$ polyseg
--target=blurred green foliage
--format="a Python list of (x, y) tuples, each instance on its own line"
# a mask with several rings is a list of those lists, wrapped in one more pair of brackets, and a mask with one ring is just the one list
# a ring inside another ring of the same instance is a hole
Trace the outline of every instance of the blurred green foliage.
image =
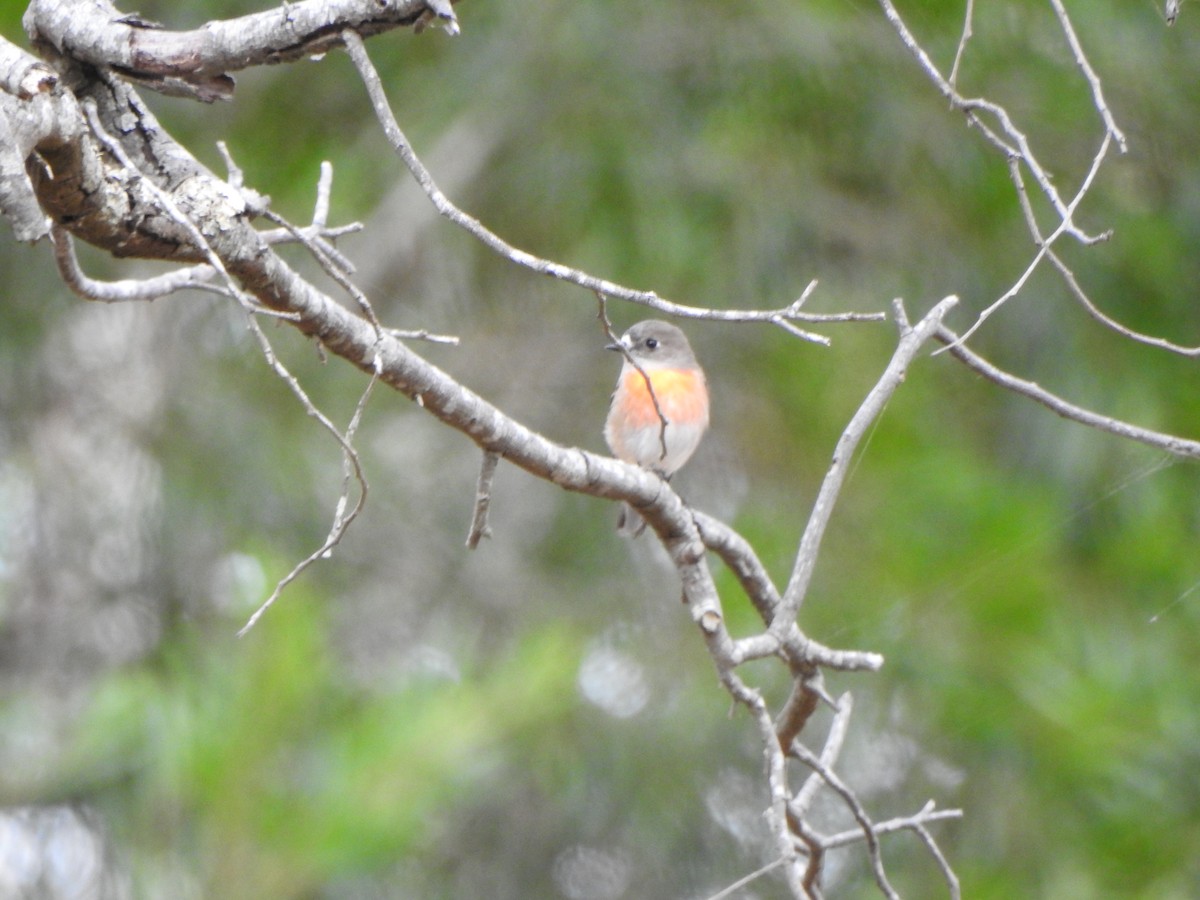
[(294, 595), (273, 626), (247, 639), (244, 650), (183, 630), (154, 663), (107, 677), (97, 684), (71, 756), (76, 787), (121, 812), (122, 836), (133, 846), (154, 835), (145, 864), (152, 869), (160, 853), (180, 854), (208, 885), (235, 885), (242, 896), (306, 896), (348, 873), (386, 871), (407, 855), (419, 851), (450, 799), (477, 791), (519, 764), (527, 751), (522, 735), (550, 727), (570, 709), (573, 662), (580, 647), (563, 629), (550, 627), (526, 635), (511, 659), (452, 683), (426, 678), (389, 691), (368, 691), (341, 678), (320, 618), (311, 600)]
[[(334, 557), (308, 571), (244, 640), (231, 637), (273, 583), (324, 539), (341, 481), (339, 451), (268, 371), (235, 312), (208, 298), (177, 298), (134, 309), (90, 308), (66, 294), (43, 247), (0, 246), (0, 800), (7, 804), (77, 800), (98, 808), (137, 896), (372, 897), (705, 897), (770, 859), (755, 730), (734, 714), (648, 540), (628, 546), (611, 535), (613, 510), (500, 467), (491, 539), (473, 555), (462, 549), (478, 458), (468, 443), (381, 390), (371, 401), (359, 440), (372, 490), (366, 510)], [(829, 533), (801, 626), (824, 643), (883, 652), (881, 674), (829, 679), (857, 700), (843, 771), (878, 820), (915, 811), (930, 797), (967, 815), (935, 831), (971, 898), (1182, 898), (1200, 895), (1200, 685), (1193, 638), (1200, 623), (1199, 485), (1194, 467), (1071, 424), (981, 382), (945, 355), (919, 361), (860, 454)], [(870, 2), (459, 4), (462, 36), (390, 34), (368, 42), (402, 125), (450, 195), (517, 246), (696, 305), (783, 306), (817, 277), (814, 311), (880, 310), (902, 295), (915, 315), (951, 291), (962, 296), (959, 329), (1015, 281), (1033, 254), (1002, 159), (949, 110)], [(614, 362), (601, 351), (593, 297), (513, 270), (430, 213), (380, 135), (349, 60), (335, 52), (318, 61), (240, 74), (234, 102), (212, 108), (149, 96), (162, 124), (218, 172), (223, 138), (251, 184), (296, 222), (310, 214), (320, 160), (334, 162), (334, 222), (364, 219), (367, 232), (342, 242), (387, 323), (461, 334), (462, 348), (425, 347), (431, 359), (552, 438), (596, 449)], [(1061, 250), (1099, 307), (1135, 327), (1186, 344), (1200, 343), (1200, 165), (1198, 11), (1168, 30), (1155, 4), (1102, 0), (1070, 11), (1131, 150), (1105, 164), (1078, 220), (1109, 243)], [(714, 386), (714, 432), (678, 484), (697, 505), (730, 517), (782, 581), (837, 435), (883, 367), (895, 340), (890, 324), (835, 326), (826, 350), (766, 328), (688, 325)], [(1200, 432), (1195, 362), (1131, 343), (1094, 324), (1056, 277), (1041, 272), (975, 338), (978, 351), (1086, 407), (1192, 437)], [(959, 86), (1008, 104), (1066, 195), (1084, 177), (1102, 134), (1087, 91), (1046, 3), (979, 4)], [(347, 421), (364, 381), (281, 327), (267, 329), (283, 358), (335, 421)], [(962, 3), (901, 3), (906, 20), (940, 66), (949, 68), (961, 31)], [(943, 896), (939, 875), (915, 838), (885, 840), (888, 868), (905, 897)], [(175, 28), (254, 9), (248, 2), (159, 3), (138, 10)], [(829, 896), (875, 896), (860, 850), (838, 854)], [(621, 659), (608, 681), (643, 701), (619, 714), (587, 686), (588, 661)], [(727, 572), (717, 571), (732, 628), (744, 634), (757, 626)], [(84, 260), (94, 276), (127, 277), (133, 269), (93, 253)], [(102, 539), (140, 522), (120, 566)], [(146, 363), (147, 396), (120, 388), (133, 359)], [(762, 664), (750, 670), (778, 703), (785, 674)], [(0, 9), (5, 36), (17, 36), (19, 9)], [(833, 831), (847, 822), (833, 802), (820, 810)], [(769, 877), (743, 896), (783, 896)], [(119, 477), (135, 449), (141, 480)], [(643, 312), (609, 305), (618, 326)], [(110, 637), (144, 634), (132, 649)]]

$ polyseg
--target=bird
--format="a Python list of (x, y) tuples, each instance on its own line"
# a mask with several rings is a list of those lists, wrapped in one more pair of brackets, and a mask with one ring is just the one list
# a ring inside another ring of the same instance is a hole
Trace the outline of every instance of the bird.
[[(630, 327), (617, 342), (606, 345), (606, 349), (622, 352), (624, 358), (604, 428), (605, 441), (616, 458), (650, 470), (667, 480), (690, 459), (709, 425), (710, 404), (706, 378), (683, 331), (668, 322), (657, 320), (644, 320)], [(644, 530), (645, 522), (637, 511), (623, 502), (617, 530), (625, 536), (635, 537)]]

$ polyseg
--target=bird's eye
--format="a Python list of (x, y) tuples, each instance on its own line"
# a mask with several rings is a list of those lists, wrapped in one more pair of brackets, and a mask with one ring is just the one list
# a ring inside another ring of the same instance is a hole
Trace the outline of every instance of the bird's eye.
[(645, 342), (646, 349), (652, 350), (656, 349), (659, 343), (657, 339), (653, 338), (647, 338)]

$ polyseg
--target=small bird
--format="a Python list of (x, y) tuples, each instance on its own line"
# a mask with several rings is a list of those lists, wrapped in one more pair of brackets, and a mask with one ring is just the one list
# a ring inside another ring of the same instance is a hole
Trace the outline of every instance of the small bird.
[[(672, 324), (658, 320), (645, 320), (634, 325), (615, 343), (607, 345), (607, 349), (624, 352), (625, 357), (612, 400), (604, 431), (607, 444), (618, 459), (652, 470), (666, 480), (685, 464), (695, 451), (709, 423), (709, 398), (705, 376), (684, 333)], [(637, 536), (646, 527), (643, 518), (627, 504), (623, 504), (617, 530), (627, 536)]]

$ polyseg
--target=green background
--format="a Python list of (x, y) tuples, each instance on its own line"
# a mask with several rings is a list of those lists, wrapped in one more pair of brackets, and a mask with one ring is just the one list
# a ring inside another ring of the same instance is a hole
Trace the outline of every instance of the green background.
[[(376, 391), (358, 437), (371, 489), (367, 508), (332, 559), (310, 568), (244, 640), (233, 634), (281, 576), (324, 539), (341, 482), (339, 450), (268, 371), (236, 308), (202, 294), (121, 307), (83, 304), (57, 280), (47, 246), (19, 246), (0, 239), (0, 806), (75, 803), (91, 812), (111, 851), (109, 888), (138, 897), (706, 897), (772, 859), (757, 731), (720, 688), (660, 550), (613, 534), (615, 509), (500, 466), (492, 509), (493, 539), (464, 550), (479, 452), (398, 395)], [(877, 820), (913, 813), (930, 797), (966, 816), (933, 829), (970, 898), (1194, 897), (1200, 894), (1199, 480), (1192, 465), (1060, 419), (990, 385), (944, 355), (919, 359), (859, 455), (829, 532), (800, 625), (823, 643), (884, 653), (880, 674), (829, 677), (831, 692), (854, 691), (856, 712), (839, 769)], [(961, 330), (1022, 273), (1033, 252), (1003, 160), (936, 94), (874, 4), (861, 0), (785, 3), (463, 2), (462, 35), (393, 33), (367, 42), (402, 125), (447, 194), (518, 247), (696, 306), (783, 307), (816, 278), (813, 311), (882, 311), (899, 295), (915, 316), (950, 292), (963, 299), (950, 324)], [(366, 232), (339, 242), (387, 325), (458, 334), (461, 346), (416, 348), (519, 419), (559, 442), (603, 451), (600, 429), (615, 372), (588, 293), (515, 269), (436, 216), (384, 142), (347, 56), (241, 73), (233, 103), (210, 106), (148, 96), (163, 125), (217, 172), (224, 139), (250, 184), (295, 222), (310, 216), (320, 160), (334, 165), (333, 222), (363, 220)], [(1200, 12), (1187, 5), (1169, 30), (1157, 3), (1099, 0), (1070, 9), (1130, 152), (1105, 164), (1077, 219), (1091, 233), (1115, 229), (1110, 243), (1061, 250), (1098, 306), (1133, 327), (1186, 344), (1200, 343)], [(828, 350), (764, 327), (684, 323), (713, 384), (713, 432), (676, 484), (693, 504), (732, 521), (783, 580), (836, 438), (888, 359), (896, 336), (890, 323), (830, 326)], [(1093, 323), (1052, 272), (1042, 270), (972, 341), (978, 352), (1083, 406), (1187, 437), (1200, 433), (1195, 361), (1134, 344)], [(1086, 172), (1103, 133), (1088, 92), (1046, 3), (979, 4), (959, 86), (1006, 104), (1067, 196)], [(345, 424), (365, 380), (280, 325), (266, 331), (323, 411)], [(900, 9), (937, 64), (948, 70), (962, 27), (962, 3), (921, 2)], [(887, 869), (904, 897), (945, 896), (942, 879), (915, 836), (885, 839)], [(255, 9), (249, 3), (143, 3), (137, 11), (177, 28)], [(829, 896), (875, 896), (861, 847), (830, 855)], [(727, 572), (717, 568), (728, 620), (739, 635), (758, 626)], [(788, 687), (781, 665), (758, 663), (745, 673), (778, 705)], [(82, 252), (93, 277), (128, 277), (156, 270)], [(813, 814), (828, 832), (851, 827), (844, 809), (826, 796)], [(738, 896), (784, 897), (771, 875)], [(22, 44), (18, 9), (5, 8), (2, 33)], [(609, 313), (622, 328), (646, 313), (613, 303)], [(283, 253), (320, 278), (294, 247)], [(805, 736), (819, 747), (824, 717)]]

